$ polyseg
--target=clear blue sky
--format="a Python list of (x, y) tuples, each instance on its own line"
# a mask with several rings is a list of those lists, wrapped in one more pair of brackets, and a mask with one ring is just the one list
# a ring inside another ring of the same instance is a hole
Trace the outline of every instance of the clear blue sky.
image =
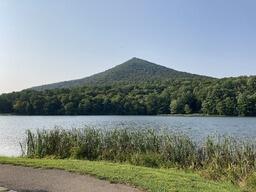
[(84, 77), (107, 69), (123, 62), (133, 57), (139, 57), (175, 69), (200, 74), (218, 77), (246, 75), (256, 75), (256, 0), (89, 0), (66, 0), (0, 0), (0, 93), (24, 89), (32, 86)]

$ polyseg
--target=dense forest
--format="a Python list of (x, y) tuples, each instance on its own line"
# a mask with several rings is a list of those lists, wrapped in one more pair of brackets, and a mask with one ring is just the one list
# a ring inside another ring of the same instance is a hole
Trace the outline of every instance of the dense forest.
[(145, 115), (168, 114), (187, 114), (200, 113), (210, 115), (256, 116), (256, 76), (251, 77), (244, 77), (217, 79), (189, 78), (165, 81), (144, 82), (139, 84), (129, 83), (124, 84), (120, 83), (107, 86), (87, 86), (68, 89), (56, 89), (40, 91), (32, 90), (27, 90), (0, 95), (0, 113), (16, 114), (23, 115), (115, 115)]

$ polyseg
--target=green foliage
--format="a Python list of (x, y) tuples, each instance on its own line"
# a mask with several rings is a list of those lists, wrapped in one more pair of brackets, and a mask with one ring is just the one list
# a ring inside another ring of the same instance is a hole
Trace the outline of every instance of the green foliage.
[(84, 79), (53, 84), (39, 87), (32, 89), (14, 93), (0, 95), (0, 113), (11, 113), (21, 115), (120, 115), (145, 115), (168, 114), (180, 114), (203, 113), (209, 115), (227, 115), (256, 116), (256, 76), (218, 79), (181, 72), (177, 71), (139, 59), (134, 58), (126, 62), (111, 69)]
[(243, 188), (243, 192), (255, 192), (256, 190), (256, 172), (250, 176), (243, 185), (245, 185)]
[(209, 115), (252, 116), (256, 116), (256, 89), (254, 89), (254, 77), (240, 77), (238, 78), (230, 78), (217, 80), (215, 79), (203, 79), (193, 78), (168, 81), (158, 81), (132, 84), (134, 83), (117, 84), (109, 86), (88, 86), (69, 89), (60, 89), (41, 91), (26, 90), (14, 93), (0, 95), (0, 113), (11, 113), (21, 115), (140, 115), (173, 114), (182, 114), (201, 113)]
[(252, 143), (239, 142), (234, 139), (225, 137), (217, 139), (213, 138), (209, 138), (201, 144), (196, 143), (188, 137), (184, 135), (174, 134), (145, 129), (146, 130), (122, 129), (117, 129), (104, 131), (90, 128), (67, 130), (57, 129), (46, 131), (38, 131), (35, 135), (28, 130), (26, 140), (26, 145), (22, 147), (26, 152), (26, 156), (31, 157), (41, 157), (72, 158), (92, 160), (103, 160), (115, 162), (124, 162), (149, 167), (172, 167), (188, 169), (200, 170), (205, 177), (218, 180), (229, 179), (234, 183), (239, 183), (243, 181), (256, 170), (256, 146)]
[(190, 109), (190, 107), (187, 103), (184, 108), (184, 112), (187, 114), (189, 114), (193, 111)]
[(152, 153), (147, 153), (143, 154), (133, 154), (130, 161), (131, 164), (135, 165), (148, 167), (159, 168), (164, 164), (163, 162), (163, 158), (160, 154)]

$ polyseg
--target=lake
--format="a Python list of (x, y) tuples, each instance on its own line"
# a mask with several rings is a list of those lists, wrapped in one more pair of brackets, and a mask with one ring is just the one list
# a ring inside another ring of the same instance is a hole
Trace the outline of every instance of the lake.
[(163, 129), (186, 134), (192, 138), (199, 141), (202, 140), (209, 135), (227, 135), (241, 139), (256, 139), (256, 118), (238, 117), (204, 117), (170, 116), (0, 116), (0, 156), (19, 156), (21, 151), (18, 143), (24, 141), (25, 131), (28, 129), (36, 131), (38, 129), (51, 129), (56, 126), (60, 126), (66, 129), (78, 128), (82, 128), (86, 126), (90, 126), (103, 129), (122, 128), (132, 127), (137, 129), (142, 128), (146, 128)]

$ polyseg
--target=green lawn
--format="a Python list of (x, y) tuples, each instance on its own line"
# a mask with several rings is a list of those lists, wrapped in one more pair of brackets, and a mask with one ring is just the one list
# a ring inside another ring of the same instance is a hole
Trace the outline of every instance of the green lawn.
[(197, 174), (189, 171), (185, 171), (173, 169), (157, 169), (135, 166), (127, 164), (123, 164), (104, 162), (95, 161), (75, 160), (63, 160), (41, 159), (15, 158), (0, 157), (0, 164), (9, 164), (27, 166), (39, 168), (54, 168), (61, 169), (69, 171), (76, 172), (83, 174), (89, 174), (98, 177), (98, 178), (108, 180), (112, 182), (119, 183), (123, 183), (138, 187), (138, 188), (153, 192), (238, 192), (240, 191), (239, 187), (235, 186), (230, 183), (218, 182), (210, 181), (203, 178)]

